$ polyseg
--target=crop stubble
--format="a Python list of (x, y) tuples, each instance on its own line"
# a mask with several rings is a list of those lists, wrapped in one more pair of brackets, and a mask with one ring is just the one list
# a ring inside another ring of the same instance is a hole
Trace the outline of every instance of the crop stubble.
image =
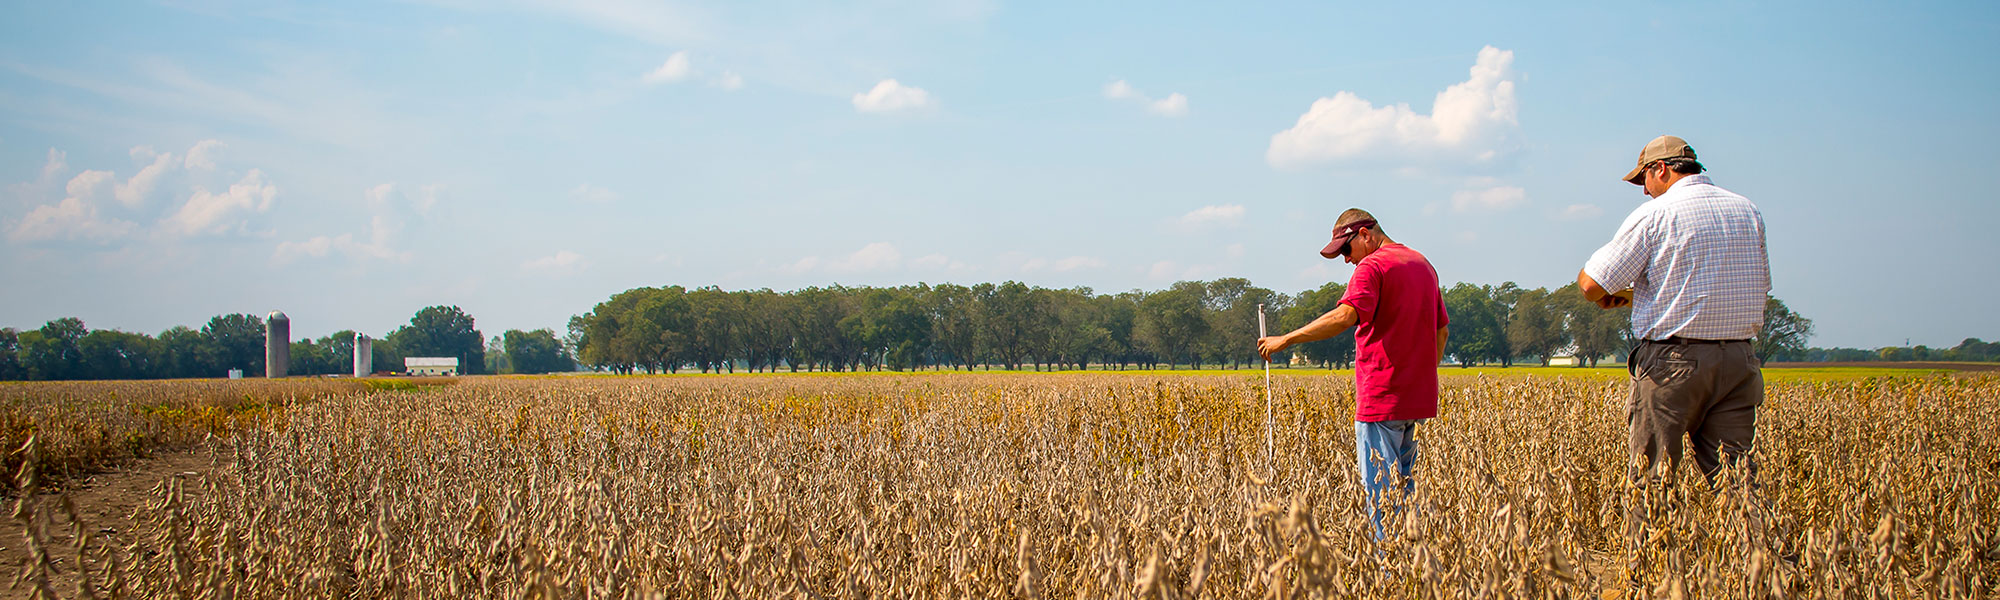
[[(1424, 597), (1992, 597), (2000, 580), (2000, 405), (2000, 377), (1974, 376), (1773, 383), (1760, 417), (1758, 485), (1710, 484), (1684, 472), (1675, 485), (1633, 489), (1625, 480), (1624, 382), (1589, 378), (1447, 377), (1440, 418), (1422, 425), (1415, 508), (1381, 545), (1371, 541), (1353, 457), (1352, 384), (1344, 377), (1284, 377), (1277, 383), (1276, 465), (1263, 463), (1263, 392), (1259, 378), (1069, 374), (792, 377), (485, 378), (416, 391), (349, 391), (291, 403), (256, 416), (207, 443), (227, 467), (207, 478), (165, 481), (137, 517), (148, 532), (133, 544), (85, 549), (105, 559), (87, 579), (94, 593), (210, 597)], [(57, 500), (30, 495), (27, 529), (69, 526)]]

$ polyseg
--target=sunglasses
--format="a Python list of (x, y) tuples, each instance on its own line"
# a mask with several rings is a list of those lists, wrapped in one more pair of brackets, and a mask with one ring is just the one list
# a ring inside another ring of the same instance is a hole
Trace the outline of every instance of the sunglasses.
[(1353, 233), (1338, 249), (1338, 256), (1345, 257), (1349, 257), (1352, 250), (1352, 241), (1359, 236), (1361, 231), (1366, 228), (1356, 228)]

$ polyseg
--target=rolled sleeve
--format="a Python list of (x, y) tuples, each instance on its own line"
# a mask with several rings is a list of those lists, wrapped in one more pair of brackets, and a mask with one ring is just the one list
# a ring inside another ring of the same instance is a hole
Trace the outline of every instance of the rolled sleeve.
[(1651, 253), (1654, 242), (1651, 238), (1648, 215), (1636, 213), (1623, 224), (1611, 241), (1594, 252), (1584, 267), (1584, 272), (1607, 292), (1616, 292), (1633, 286), (1644, 271)]

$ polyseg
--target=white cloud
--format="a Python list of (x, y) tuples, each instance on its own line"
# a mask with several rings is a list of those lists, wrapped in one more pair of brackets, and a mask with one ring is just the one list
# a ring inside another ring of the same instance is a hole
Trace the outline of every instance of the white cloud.
[(1599, 206), (1592, 204), (1572, 204), (1563, 209), (1558, 218), (1566, 220), (1578, 220), (1592, 218), (1602, 215), (1603, 211)]
[(1100, 258), (1080, 255), (1057, 259), (1052, 261), (1044, 258), (1030, 258), (1023, 261), (1017, 267), (1019, 271), (1026, 273), (1036, 272), (1045, 270), (1053, 272), (1069, 272), (1090, 269), (1096, 269), (1106, 266), (1106, 262)]
[(970, 267), (964, 262), (952, 259), (940, 253), (933, 253), (911, 260), (908, 264), (910, 268), (914, 269), (936, 271), (944, 271), (950, 273), (964, 273), (970, 271)]
[(1521, 206), (1527, 202), (1525, 190), (1521, 187), (1496, 185), (1482, 189), (1461, 190), (1453, 194), (1451, 204), (1454, 212), (1465, 212), (1474, 210), (1493, 211), (1502, 211)]
[[(902, 254), (894, 245), (887, 242), (871, 243), (848, 255), (835, 259), (826, 259), (816, 256), (805, 257), (780, 269), (791, 274), (799, 274), (814, 271), (823, 271), (839, 273), (852, 273), (882, 271), (898, 268), (903, 264)], [(936, 255), (930, 255), (917, 260), (927, 266), (937, 263)]]
[(370, 237), (365, 241), (359, 241), (350, 233), (344, 233), (337, 236), (316, 236), (302, 242), (281, 242), (274, 251), (274, 261), (282, 264), (303, 256), (322, 258), (335, 251), (354, 258), (407, 261), (411, 258), (410, 252), (399, 252), (390, 247), (390, 237), (395, 228), (384, 216), (378, 215), (371, 220)]
[(1481, 49), (1467, 81), (1455, 84), (1436, 95), (1431, 115), (1419, 114), (1405, 104), (1378, 107), (1347, 90), (1314, 102), (1292, 128), (1273, 135), (1266, 159), (1276, 167), (1294, 167), (1317, 163), (1333, 163), (1362, 157), (1430, 161), (1461, 161), (1484, 164), (1497, 156), (1518, 125), (1512, 67), (1513, 53), (1488, 46)]
[[(96, 206), (96, 198), (106, 184), (114, 182), (114, 174), (108, 171), (87, 170), (72, 178), (66, 185), (67, 196), (56, 204), (36, 206), (9, 233), (11, 238), (18, 242), (26, 242), (65, 239), (104, 241), (125, 235), (134, 229), (134, 223), (101, 217)], [(60, 165), (60, 153), (51, 151), (51, 164)]]
[(711, 82), (713, 86), (726, 90), (733, 91), (739, 89), (743, 86), (743, 80), (741, 76), (733, 72), (726, 71)]
[(66, 186), (66, 191), (69, 197), (91, 200), (97, 195), (97, 190), (115, 179), (115, 174), (109, 171), (87, 170), (70, 179)]
[(200, 141), (190, 148), (185, 157), (183, 167), (189, 170), (212, 170), (216, 168), (215, 158), (225, 146), (221, 141), (212, 139)]
[(431, 184), (420, 186), (413, 191), (399, 191), (399, 185), (392, 182), (375, 185), (366, 190), (364, 194), (368, 208), (376, 213), (391, 212), (403, 209), (398, 204), (406, 205), (408, 209), (422, 215), (428, 214), (439, 200), (445, 188), (442, 184)]
[(45, 180), (50, 180), (58, 176), (67, 169), (65, 152), (52, 148), (48, 152), (46, 163), (41, 172), (41, 178)]
[(1463, 231), (1458, 233), (1455, 237), (1457, 241), (1463, 244), (1469, 244), (1476, 243), (1479, 239), (1479, 234), (1474, 231)]
[(392, 197), (395, 189), (395, 183), (383, 183), (372, 187), (364, 192), (364, 196), (371, 208), (385, 208)]
[(1183, 266), (1173, 261), (1159, 261), (1144, 269), (1150, 279), (1157, 281), (1187, 281), (1203, 279), (1213, 271), (1210, 267), (1202, 265)]
[(1198, 226), (1210, 224), (1233, 224), (1241, 221), (1246, 209), (1241, 205), (1232, 204), (1228, 205), (1216, 205), (1206, 206), (1192, 211), (1180, 217), (1179, 222), (1184, 225), (1193, 226)]
[(1225, 255), (1230, 258), (1241, 258), (1248, 253), (1243, 243), (1234, 243), (1225, 247)]
[(663, 64), (643, 76), (642, 81), (649, 84), (676, 83), (684, 80), (694, 73), (690, 60), (686, 51), (678, 51), (669, 56)]
[(1123, 99), (1137, 97), (1137, 92), (1125, 80), (1118, 80), (1106, 85), (1103, 90), (1105, 97), (1111, 99)]
[(861, 112), (886, 113), (920, 110), (934, 106), (935, 102), (927, 91), (916, 87), (902, 85), (894, 79), (884, 79), (866, 93), (857, 93), (852, 98), (853, 105)]
[(1051, 267), (1052, 272), (1067, 272), (1080, 270), (1101, 268), (1106, 266), (1106, 262), (1099, 258), (1087, 256), (1072, 256), (1056, 260)]
[(575, 252), (567, 250), (561, 250), (552, 255), (531, 260), (523, 263), (522, 268), (528, 270), (563, 272), (571, 271), (583, 268), (587, 264), (581, 255)]
[(419, 187), (416, 193), (409, 197), (411, 204), (418, 212), (427, 214), (436, 204), (445, 188), (442, 184), (430, 184)]
[(161, 178), (172, 166), (173, 155), (169, 153), (155, 155), (150, 148), (139, 147), (132, 150), (135, 158), (143, 154), (152, 156), (153, 162), (139, 171), (128, 181), (117, 186), (114, 193), (117, 200), (126, 207), (135, 208), (142, 204), (155, 188)]
[(1295, 276), (1298, 280), (1306, 282), (1323, 282), (1333, 280), (1338, 275), (1335, 271), (1333, 265), (1339, 262), (1339, 258), (1327, 261), (1319, 262), (1300, 270)]
[(607, 204), (617, 200), (622, 196), (608, 189), (587, 184), (582, 184), (570, 191), (569, 197), (572, 201), (593, 204)]
[(1118, 100), (1132, 100), (1144, 106), (1147, 111), (1158, 115), (1173, 117), (1185, 116), (1188, 111), (1187, 97), (1179, 93), (1171, 93), (1166, 98), (1154, 99), (1133, 87), (1123, 80), (1118, 80), (1106, 85), (1103, 89), (1103, 94), (1107, 99)]
[(900, 265), (901, 254), (893, 245), (886, 242), (875, 242), (867, 245), (845, 258), (830, 265), (834, 270), (855, 272), (866, 271), (874, 271), (894, 268)]
[(253, 168), (244, 178), (222, 193), (212, 193), (199, 187), (179, 211), (162, 222), (168, 233), (187, 235), (220, 234), (233, 227), (241, 227), (245, 222), (242, 217), (247, 213), (261, 213), (268, 210), (278, 191), (274, 185), (264, 181), (261, 171)]

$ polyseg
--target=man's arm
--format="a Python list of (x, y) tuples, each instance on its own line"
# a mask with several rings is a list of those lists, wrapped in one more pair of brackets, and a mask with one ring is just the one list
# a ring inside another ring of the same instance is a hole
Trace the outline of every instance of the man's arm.
[(1632, 299), (1607, 292), (1599, 283), (1589, 276), (1586, 270), (1579, 270), (1577, 282), (1580, 289), (1587, 299), (1605, 309), (1609, 309), (1629, 305)]
[(1358, 313), (1351, 305), (1341, 304), (1304, 326), (1283, 335), (1266, 337), (1258, 339), (1258, 352), (1268, 362), (1271, 355), (1293, 345), (1327, 339), (1337, 335), (1356, 324), (1358, 320)]
[(1439, 327), (1436, 333), (1436, 346), (1438, 354), (1437, 363), (1442, 363), (1445, 355), (1445, 350), (1449, 335), (1448, 327)]

